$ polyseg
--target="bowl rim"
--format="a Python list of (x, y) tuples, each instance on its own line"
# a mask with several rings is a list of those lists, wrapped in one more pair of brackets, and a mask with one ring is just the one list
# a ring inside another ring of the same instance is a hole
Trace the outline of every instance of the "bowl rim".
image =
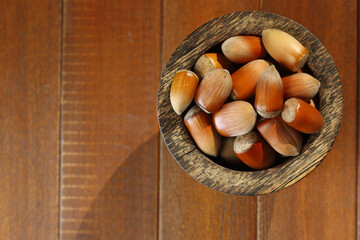
[[(252, 196), (272, 193), (288, 187), (299, 181), (311, 172), (324, 158), (333, 145), (339, 130), (343, 113), (343, 90), (339, 74), (335, 64), (329, 53), (320, 41), (308, 30), (298, 23), (288, 18), (273, 13), (261, 11), (245, 11), (230, 13), (214, 19), (202, 25), (185, 38), (170, 57), (162, 73), (157, 96), (157, 114), (160, 131), (167, 147), (174, 158), (183, 169), (192, 177), (199, 182), (215, 190), (234, 195)], [(284, 163), (268, 169), (256, 171), (240, 171), (227, 168), (217, 164), (200, 151), (191, 138), (183, 123), (183, 116), (179, 116), (172, 110), (169, 98), (169, 92), (173, 75), (177, 71), (181, 69), (191, 69), (197, 59), (211, 47), (232, 36), (239, 35), (259, 35), (264, 28), (277, 28), (287, 32), (293, 36), (309, 50), (310, 54), (307, 64), (317, 79), (322, 83), (319, 92), (319, 109), (323, 116), (325, 124), (322, 130), (316, 134), (310, 135), (306, 145), (302, 149), (299, 155)], [(328, 114), (324, 115), (325, 112), (332, 112), (331, 116)], [(211, 39), (211, 45), (207, 40)]]

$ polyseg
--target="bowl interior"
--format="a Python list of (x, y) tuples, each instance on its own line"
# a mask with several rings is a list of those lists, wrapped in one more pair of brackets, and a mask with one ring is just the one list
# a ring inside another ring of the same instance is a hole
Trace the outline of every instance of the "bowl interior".
[[(179, 46), (171, 56), (162, 74), (159, 86), (157, 100), (157, 111), (160, 130), (168, 149), (179, 164), (188, 174), (201, 183), (215, 190), (235, 195), (256, 195), (274, 192), (287, 187), (297, 182), (313, 170), (324, 158), (334, 142), (340, 126), (343, 110), (343, 92), (339, 74), (331, 56), (322, 44), (314, 35), (301, 25), (287, 18), (272, 13), (247, 11), (228, 14), (222, 17), (217, 18), (203, 25), (188, 36)], [(299, 155), (269, 169), (258, 171), (239, 171), (219, 165), (209, 158), (199, 150), (188, 133), (183, 122), (183, 116), (179, 116), (172, 110), (169, 94), (173, 76), (179, 69), (191, 69), (198, 58), (208, 50), (231, 36), (240, 35), (261, 35), (261, 30), (269, 28), (276, 28), (284, 31), (293, 36), (311, 52), (307, 64), (312, 73), (321, 83), (319, 94), (319, 104), (318, 108), (324, 119), (325, 124), (320, 133), (309, 135)]]

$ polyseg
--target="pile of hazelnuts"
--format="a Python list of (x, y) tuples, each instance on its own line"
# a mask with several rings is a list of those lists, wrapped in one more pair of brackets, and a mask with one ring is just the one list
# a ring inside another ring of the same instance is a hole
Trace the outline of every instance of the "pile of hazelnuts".
[[(310, 53), (301, 43), (288, 33), (277, 29), (265, 29), (260, 36), (234, 36), (224, 41), (221, 45), (222, 53), (205, 53), (197, 61), (193, 67), (193, 71), (185, 69), (176, 72), (173, 78), (170, 94), (170, 98), (173, 109), (178, 115), (184, 114), (185, 125), (196, 144), (204, 154), (215, 157), (219, 156), (228, 163), (235, 163), (240, 161), (253, 169), (265, 169), (273, 166), (278, 154), (284, 157), (295, 156), (300, 153), (303, 142), (303, 134), (312, 134), (320, 131), (324, 124), (323, 118), (315, 106), (313, 99), (318, 93), (320, 86), (320, 82), (309, 74), (301, 70), (307, 61)], [(197, 104), (187, 110), (193, 100)], [(270, 58), (265, 59), (268, 53)]]

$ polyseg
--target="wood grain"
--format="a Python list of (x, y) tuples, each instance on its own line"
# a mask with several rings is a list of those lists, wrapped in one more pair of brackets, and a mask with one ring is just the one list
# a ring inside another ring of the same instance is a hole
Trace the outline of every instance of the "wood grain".
[(62, 105), (62, 146), (61, 169), (61, 240), (74, 239), (153, 239), (157, 238), (158, 186), (158, 132), (155, 111), (155, 100), (160, 67), (160, 15), (161, 4), (159, 0), (147, 1), (136, 0), (128, 1), (94, 1), (64, 0), (64, 7)]
[(60, 1), (55, 1), (33, 0), (35, 1), (0, 1), (0, 70), (1, 76), (0, 87), (1, 91), (0, 98), (0, 123), (1, 129), (0, 140), (1, 144), (0, 151), (1, 160), (0, 175), (0, 233), (1, 239), (58, 239), (58, 197), (59, 187), (58, 182), (59, 174), (58, 170), (59, 158), (59, 101), (61, 30), (61, 6)]
[(338, 68), (343, 85), (345, 106), (342, 123), (339, 134), (333, 148), (317, 169), (302, 181), (290, 188), (273, 195), (259, 197), (258, 239), (276, 239), (280, 237), (284, 239), (356, 239), (356, 213), (353, 209), (356, 209), (356, 153), (357, 140), (355, 131), (357, 106), (356, 106), (357, 58), (356, 54), (357, 50), (357, 1), (347, 1), (346, 4), (336, 1), (325, 2), (316, 0), (308, 1), (275, 1), (263, 0), (263, 10), (281, 14), (294, 20), (305, 26), (321, 40), (331, 54)]
[[(159, 206), (159, 239), (254, 239), (256, 235), (256, 198), (233, 197), (212, 190), (200, 184), (190, 177), (175, 161), (161, 139), (160, 152), (160, 184), (159, 189), (160, 193)], [(197, 1), (195, 5), (194, 2), (189, 0), (183, 1), (173, 1), (163, 0), (163, 28), (162, 61), (163, 67), (171, 54), (184, 38), (202, 24), (216, 17), (226, 14), (226, 13), (248, 9), (256, 10), (258, 6), (257, 2), (251, 1)]]

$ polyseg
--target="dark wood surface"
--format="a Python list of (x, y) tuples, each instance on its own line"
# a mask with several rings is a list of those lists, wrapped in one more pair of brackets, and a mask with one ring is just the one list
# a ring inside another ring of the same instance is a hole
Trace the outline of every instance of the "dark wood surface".
[[(357, 116), (355, 105), (357, 98), (357, 58), (356, 54), (357, 50), (357, 3), (351, 0), (345, 4), (335, 1), (331, 4), (326, 4), (322, 1), (315, 0), (313, 1), (291, 2), (285, 1), (264, 1), (263, 9), (289, 17), (305, 26), (320, 39), (332, 56), (338, 68), (343, 85), (345, 105), (341, 128), (335, 144), (323, 162), (307, 177), (296, 185), (273, 196), (266, 196), (259, 199), (259, 210), (262, 221), (259, 222), (259, 239), (273, 239), (280, 235), (285, 239), (355, 239), (356, 235), (356, 193), (357, 137), (354, 127), (356, 126)], [(290, 227), (285, 224), (273, 224), (278, 223), (291, 223)], [(327, 22), (332, 24), (324, 24)]]
[(0, 144), (0, 239), (54, 239), (58, 234), (59, 192), (59, 130), (60, 126), (59, 117), (59, 107), (61, 43), (61, 3), (57, 1), (47, 1), (37, 0), (25, 2), (8, 0), (0, 2), (0, 68), (1, 76), (0, 87), (1, 91), (0, 98), (1, 113), (0, 122), (1, 129)]
[(160, 74), (160, 41), (161, 37), (160, 24), (160, 1), (84, 1), (68, 0), (64, 5), (63, 33), (62, 90), (62, 131), (60, 217), (60, 239), (120, 239), (153, 239), (157, 237), (158, 191), (158, 152), (159, 138), (155, 110), (155, 94)]
[[(159, 218), (159, 239), (256, 239), (256, 198), (236, 197), (222, 194), (205, 187), (190, 177), (177, 163), (170, 154), (163, 141), (161, 139), (160, 152), (160, 184), (159, 189), (160, 193), (159, 206), (160, 215)], [(218, 5), (217, 1), (203, 1), (199, 4), (194, 5), (192, 0), (186, 0), (179, 4), (173, 4), (173, 1), (164, 1), (164, 12), (162, 66), (164, 66), (171, 54), (186, 36), (203, 24), (218, 16), (221, 16), (229, 12), (244, 10), (256, 10), (258, 7), (258, 3), (253, 1), (225, 1), (217, 7), (205, 7), (207, 4), (212, 5)], [(192, 14), (195, 12), (200, 12), (203, 14)], [(185, 13), (182, 9), (188, 9)], [(179, 29), (176, 31), (172, 30), (175, 28)], [(245, 8), (245, 4), (250, 9)]]
[[(359, 187), (357, 183), (358, 131), (358, 22), (358, 1), (322, 1), (318, 0), (292, 1), (209, 0), (191, 1), (152, 0), (148, 1), (36, 0), (32, 1), (4, 1), (0, 3), (0, 66), (2, 78), (1, 104), (2, 108), (1, 126), (0, 231), (0, 239), (32, 240), (45, 239), (107, 239), (352, 239), (356, 239), (358, 224), (357, 208)], [(263, 10), (273, 12), (295, 20), (316, 35), (333, 57), (339, 71), (344, 90), (344, 114), (339, 134), (332, 149), (322, 163), (308, 176), (293, 186), (274, 194), (258, 197), (235, 197), (216, 192), (195, 181), (183, 171), (169, 153), (160, 137), (156, 116), (156, 94), (161, 71), (170, 55), (186, 36), (199, 26), (215, 17), (241, 10)]]

